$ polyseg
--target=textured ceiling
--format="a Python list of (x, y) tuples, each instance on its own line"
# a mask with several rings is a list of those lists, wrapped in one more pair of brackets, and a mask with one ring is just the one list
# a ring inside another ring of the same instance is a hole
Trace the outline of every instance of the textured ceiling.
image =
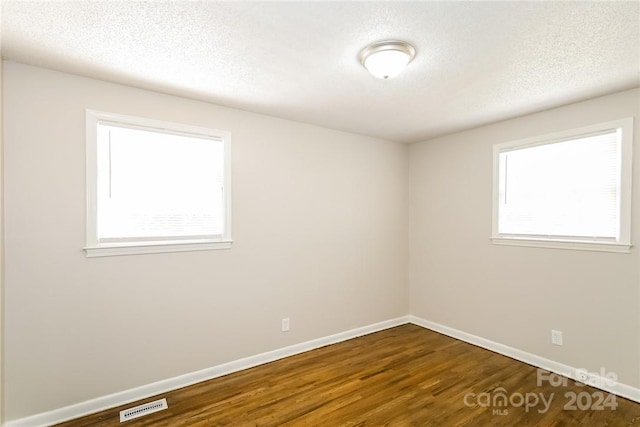
[[(633, 87), (640, 84), (640, 2), (209, 2), (204, 1), (140, 2), (26, 2), (2, 1), (2, 56), (16, 61), (193, 98), (247, 110), (396, 141), (413, 142)], [(392, 80), (378, 80), (368, 74), (358, 63), (358, 54), (368, 43), (385, 38), (400, 38), (415, 45), (417, 56), (403, 74)]]

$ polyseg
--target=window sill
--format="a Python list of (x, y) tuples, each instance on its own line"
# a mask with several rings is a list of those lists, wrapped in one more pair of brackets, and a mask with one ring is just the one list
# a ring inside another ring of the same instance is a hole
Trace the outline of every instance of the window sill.
[(632, 244), (573, 240), (558, 240), (514, 237), (494, 236), (491, 239), (493, 244), (498, 245), (534, 247), (571, 250), (622, 253), (631, 253)]
[(233, 241), (228, 240), (224, 241), (206, 241), (194, 242), (172, 243), (160, 243), (156, 242), (148, 243), (133, 243), (103, 245), (84, 248), (87, 258), (113, 256), (147, 254), (159, 253), (180, 252), (199, 251), (210, 250), (227, 249), (231, 248)]

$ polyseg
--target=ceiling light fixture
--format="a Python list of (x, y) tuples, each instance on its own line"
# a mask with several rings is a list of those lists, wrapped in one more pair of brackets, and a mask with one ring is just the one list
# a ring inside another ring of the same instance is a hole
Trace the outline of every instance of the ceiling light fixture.
[(383, 79), (388, 79), (394, 77), (404, 70), (404, 69), (411, 61), (415, 56), (416, 52), (413, 46), (406, 42), (397, 40), (383, 40), (371, 44), (362, 50), (360, 54), (360, 60), (363, 66), (374, 76)]

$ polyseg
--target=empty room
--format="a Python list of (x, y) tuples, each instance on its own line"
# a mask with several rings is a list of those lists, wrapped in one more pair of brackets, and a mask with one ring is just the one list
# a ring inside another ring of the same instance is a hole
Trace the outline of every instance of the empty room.
[(0, 425), (4, 427), (81, 426), (640, 426), (640, 229), (640, 1), (625, 2), (109, 1), (0, 1), (1, 66), (0, 71), (0, 240)]

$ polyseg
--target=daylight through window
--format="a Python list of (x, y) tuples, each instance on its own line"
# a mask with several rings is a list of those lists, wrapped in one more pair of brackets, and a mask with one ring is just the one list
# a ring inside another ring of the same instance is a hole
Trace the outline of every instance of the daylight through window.
[(629, 246), (629, 227), (630, 143), (631, 120), (624, 120), (556, 135), (549, 135), (541, 138), (495, 145), (494, 154), (495, 173), (494, 192), (494, 241), (501, 243), (509, 239), (516, 243), (558, 242), (570, 242)]
[[(88, 220), (88, 254), (94, 248), (110, 248), (109, 254), (120, 254), (122, 248), (136, 246), (136, 253), (155, 246), (152, 251), (212, 249), (212, 247), (194, 245), (226, 242), (230, 240), (228, 193), (228, 161), (229, 135), (224, 132), (94, 112), (89, 112), (88, 169), (94, 175), (89, 178), (90, 216)], [(180, 245), (170, 250), (167, 245)]]

